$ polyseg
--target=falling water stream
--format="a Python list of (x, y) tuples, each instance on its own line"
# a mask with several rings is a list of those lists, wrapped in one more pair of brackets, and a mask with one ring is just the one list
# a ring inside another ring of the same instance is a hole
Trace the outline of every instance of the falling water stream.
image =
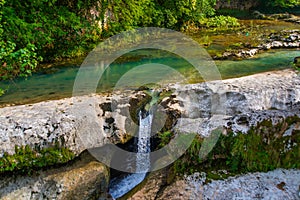
[(135, 160), (136, 173), (125, 175), (127, 176), (112, 178), (110, 185), (109, 192), (114, 199), (116, 199), (123, 196), (143, 181), (146, 176), (146, 174), (149, 170), (150, 166), (150, 140), (152, 121), (153, 115), (151, 111), (145, 113), (139, 112), (139, 123), (140, 123), (138, 135), (136, 159)]

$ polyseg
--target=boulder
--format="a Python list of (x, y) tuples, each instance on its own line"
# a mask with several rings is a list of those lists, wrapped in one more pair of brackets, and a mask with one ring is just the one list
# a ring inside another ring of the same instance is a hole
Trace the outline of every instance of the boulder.
[(31, 175), (15, 175), (11, 176), (7, 175), (2, 175), (0, 178), (0, 199), (5, 200), (25, 200), (53, 199), (62, 200), (75, 199), (79, 200), (88, 199), (99, 199), (100, 197), (107, 199), (107, 192), (109, 177), (109, 172), (106, 166), (98, 162), (86, 152), (85, 152), (71, 164), (51, 169), (40, 170)]
[(130, 113), (132, 108), (138, 109), (137, 105), (131, 100), (141, 98), (146, 95), (138, 91), (128, 91), (122, 94), (108, 95), (95, 95), (75, 97), (58, 100), (41, 102), (40, 103), (0, 108), (0, 156), (5, 152), (10, 154), (14, 154), (15, 146), (23, 146), (27, 145), (33, 148), (43, 149), (58, 143), (61, 146), (69, 149), (77, 156), (88, 147), (100, 147), (109, 142), (114, 143), (124, 143), (130, 139), (135, 132), (137, 127), (137, 122), (130, 118)]

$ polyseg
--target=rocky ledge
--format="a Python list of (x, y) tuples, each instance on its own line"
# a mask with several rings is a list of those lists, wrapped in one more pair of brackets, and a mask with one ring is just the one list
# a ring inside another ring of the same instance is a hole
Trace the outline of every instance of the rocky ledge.
[[(27, 146), (37, 149), (41, 149), (58, 144), (58, 146), (66, 148), (71, 151), (76, 155), (78, 155), (85, 150), (87, 144), (81, 141), (93, 140), (91, 133), (95, 132), (94, 127), (101, 127), (101, 137), (97, 137), (93, 144), (99, 147), (109, 142), (116, 143), (123, 143), (127, 141), (134, 132), (137, 125), (133, 120), (128, 120), (132, 114), (130, 112), (142, 105), (147, 98), (145, 93), (131, 91), (127, 91), (121, 94), (111, 95), (94, 95), (68, 98), (59, 100), (42, 102), (34, 104), (6, 107), (0, 109), (0, 154), (7, 153), (14, 154), (16, 146)], [(96, 121), (97, 124), (92, 124)]]
[[(125, 91), (112, 95), (92, 95), (26, 105), (7, 107), (0, 109), (0, 151), (2, 155), (6, 152), (14, 155), (15, 146), (27, 146), (40, 149), (45, 148), (54, 143), (67, 148), (77, 156), (88, 147), (99, 147), (109, 142), (114, 143), (124, 143), (134, 136), (138, 126), (137, 118), (138, 110), (152, 98), (143, 91)], [(193, 132), (205, 136), (209, 134), (209, 127), (224, 126), (231, 120), (231, 126), (235, 126), (239, 130), (239, 123), (244, 121), (233, 117), (237, 115), (244, 119), (246, 115), (251, 115), (255, 112), (261, 112), (252, 117), (247, 118), (249, 127), (259, 119), (258, 115), (264, 116), (269, 112), (269, 117), (299, 114), (298, 106), (300, 101), (300, 78), (293, 69), (273, 72), (268, 72), (240, 78), (231, 79), (219, 82), (203, 83), (187, 85), (171, 85), (161, 93), (169, 94), (161, 100), (159, 109), (167, 115), (164, 129), (173, 129), (178, 132)], [(224, 110), (220, 113), (214, 113), (216, 103), (221, 103)], [(213, 87), (221, 83), (221, 91), (213, 91)], [(273, 114), (274, 110), (284, 110), (286, 113)], [(220, 96), (224, 97), (222, 103), (214, 100), (220, 100)]]
[(264, 14), (258, 11), (254, 11), (253, 14), (254, 17), (258, 19), (275, 20), (279, 20), (289, 22), (300, 24), (300, 17), (292, 14), (286, 13), (271, 14), (267, 15), (269, 14)]
[(270, 33), (272, 34), (262, 36), (261, 40), (262, 40), (261, 44), (244, 49), (234, 51), (230, 51), (224, 52), (221, 57), (216, 57), (213, 59), (239, 59), (251, 57), (261, 52), (272, 49), (285, 48), (299, 48), (300, 46), (300, 30), (296, 29), (298, 30), (284, 30), (280, 32), (274, 33)]
[(292, 70), (284, 70), (282, 71), (270, 72), (258, 74), (240, 78), (230, 79), (222, 81), (224, 97), (220, 107), (225, 110), (220, 113), (216, 113), (212, 116), (212, 109), (214, 109), (213, 98), (213, 91), (203, 84), (195, 84), (183, 86), (174, 85), (175, 90), (174, 95), (176, 96), (175, 100), (180, 103), (173, 104), (169, 104), (170, 108), (179, 110), (182, 114), (173, 128), (175, 132), (182, 133), (196, 133), (206, 138), (212, 129), (219, 127), (226, 127), (231, 129), (236, 132), (246, 132), (252, 127), (264, 120), (272, 120), (274, 125), (289, 116), (300, 116), (300, 77)]

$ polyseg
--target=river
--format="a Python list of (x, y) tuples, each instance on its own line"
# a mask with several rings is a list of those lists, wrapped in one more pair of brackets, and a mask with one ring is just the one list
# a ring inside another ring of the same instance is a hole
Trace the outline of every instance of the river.
[[(58, 99), (72, 96), (73, 84), (80, 65), (71, 65), (69, 66), (59, 66), (51, 68), (45, 71), (35, 73), (26, 79), (17, 79), (13, 81), (0, 82), (0, 88), (7, 89), (6, 94), (0, 97), (0, 105), (4, 106), (8, 104), (22, 104), (33, 103), (53, 99)], [(112, 63), (102, 78), (97, 91), (100, 92), (105, 92), (110, 91), (117, 82), (121, 76), (134, 67), (145, 64), (154, 63), (158, 63), (170, 66), (181, 74), (187, 79), (189, 83), (195, 83), (203, 81), (201, 77), (190, 64), (185, 61), (185, 60), (167, 52), (146, 52), (151, 50), (140, 50), (142, 51), (133, 52), (123, 58)], [(215, 61), (215, 63), (218, 68), (223, 79), (238, 77), (268, 71), (290, 68), (293, 61), (294, 57), (299, 56), (299, 49), (289, 50), (280, 49), (278, 50), (271, 50), (260, 54), (254, 57), (240, 61), (234, 61), (230, 60), (222, 61)], [(173, 82), (177, 80), (164, 80), (168, 82)], [(151, 55), (150, 57), (144, 55)]]

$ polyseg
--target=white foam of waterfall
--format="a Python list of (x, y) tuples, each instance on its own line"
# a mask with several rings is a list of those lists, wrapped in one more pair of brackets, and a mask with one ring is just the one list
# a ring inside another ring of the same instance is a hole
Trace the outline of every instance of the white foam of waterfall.
[(147, 115), (144, 119), (142, 115), (143, 115), (141, 111), (139, 113), (139, 121), (140, 125), (139, 127), (137, 147), (136, 162), (136, 173), (132, 174), (130, 174), (121, 179), (120, 178), (116, 178), (111, 181), (110, 188), (109, 192), (114, 199), (121, 197), (127, 193), (144, 180), (149, 169), (150, 165), (150, 141), (152, 121), (153, 115), (150, 110), (149, 115)]
[(142, 113), (140, 110), (139, 115), (139, 119), (140, 127), (139, 125), (138, 145), (138, 149), (136, 161), (136, 172), (139, 173), (145, 173), (149, 170), (150, 164), (150, 140), (151, 132), (152, 120), (153, 116), (151, 112), (151, 110), (148, 115), (143, 120)]

